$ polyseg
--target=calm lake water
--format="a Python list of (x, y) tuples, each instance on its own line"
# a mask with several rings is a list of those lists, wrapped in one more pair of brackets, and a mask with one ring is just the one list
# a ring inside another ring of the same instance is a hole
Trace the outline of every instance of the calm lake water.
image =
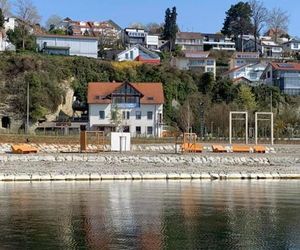
[(245, 181), (173, 181), (121, 182), (79, 182), (25, 183), (0, 183), (0, 249), (300, 249), (300, 181), (295, 180), (283, 181)]

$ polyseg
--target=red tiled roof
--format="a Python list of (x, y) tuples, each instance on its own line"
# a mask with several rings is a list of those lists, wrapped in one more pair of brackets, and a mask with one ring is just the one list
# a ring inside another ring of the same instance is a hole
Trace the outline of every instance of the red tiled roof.
[(270, 64), (273, 68), (273, 69), (277, 70), (292, 71), (300, 71), (300, 63), (296, 63), (290, 62), (284, 63), (270, 62)]
[(237, 77), (239, 78), (235, 78), (233, 81), (233, 83), (240, 82), (252, 82), (250, 80), (244, 77)]
[[(88, 84), (88, 104), (107, 104), (111, 103), (111, 99), (101, 99), (109, 95), (124, 84), (119, 82), (118, 83), (114, 82), (92, 82)], [(151, 83), (148, 82), (144, 83), (128, 83), (135, 89), (142, 94), (141, 101), (140, 99), (141, 104), (164, 104), (164, 99), (163, 88), (162, 83)]]
[(141, 56), (137, 56), (135, 59), (135, 61), (137, 61), (148, 64), (160, 64), (160, 59), (150, 59), (144, 58)]

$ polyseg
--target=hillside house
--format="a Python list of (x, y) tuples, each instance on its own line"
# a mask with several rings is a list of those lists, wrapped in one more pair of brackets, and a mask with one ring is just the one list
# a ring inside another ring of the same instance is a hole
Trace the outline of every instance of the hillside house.
[(291, 95), (300, 95), (300, 63), (284, 63), (270, 62), (263, 73), (261, 77), (265, 84), (272, 86), (277, 86), (283, 93)]
[(174, 57), (172, 58), (171, 63), (172, 66), (183, 70), (195, 70), (203, 72), (203, 73), (210, 72), (214, 74), (215, 77), (216, 73), (216, 59), (210, 56), (210, 52), (198, 51), (183, 51), (183, 55), (182, 56)]
[(201, 33), (197, 32), (178, 32), (176, 35), (175, 45), (179, 45), (183, 51), (187, 50), (188, 51), (203, 51), (203, 37)]
[(150, 64), (159, 64), (160, 62), (160, 57), (155, 53), (144, 47), (140, 45), (135, 45), (126, 50), (123, 51), (117, 55), (117, 61), (137, 61)]
[(214, 34), (206, 33), (202, 33), (203, 39), (203, 45), (204, 51), (215, 50), (236, 51), (235, 50), (235, 42), (233, 42), (231, 38), (228, 38), (223, 35), (224, 34), (218, 33)]
[(229, 70), (234, 69), (240, 67), (244, 65), (258, 63), (260, 62), (260, 57), (258, 52), (235, 52), (230, 59), (229, 66)]
[(42, 35), (36, 35), (36, 42), (38, 51), (42, 53), (53, 55), (78, 56), (97, 58), (98, 56), (98, 38), (92, 37), (88, 37), (60, 35), (51, 35), (46, 34)]
[(114, 82), (94, 82), (88, 84), (88, 91), (89, 121), (90, 129), (95, 130), (108, 132), (122, 129), (123, 132), (130, 132), (133, 137), (143, 136), (150, 137), (162, 137), (163, 113), (164, 96), (162, 83), (146, 83)]

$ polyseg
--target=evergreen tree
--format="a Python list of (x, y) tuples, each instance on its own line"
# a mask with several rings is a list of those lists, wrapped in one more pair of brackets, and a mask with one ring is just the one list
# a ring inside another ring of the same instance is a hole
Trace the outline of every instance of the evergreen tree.
[(5, 21), (3, 13), (1, 7), (0, 9), (0, 30), (3, 29), (4, 29), (4, 23)]
[(222, 33), (225, 35), (229, 36), (233, 36), (238, 50), (243, 50), (242, 37), (244, 34), (248, 34), (253, 31), (253, 26), (251, 21), (252, 13), (251, 7), (249, 3), (240, 2), (236, 4), (231, 6), (230, 8), (226, 13), (226, 17), (223, 26)]
[(174, 50), (175, 46), (175, 42), (177, 31), (178, 33), (177, 18), (177, 11), (175, 5), (172, 9), (172, 12), (168, 7), (165, 13), (165, 21), (163, 29), (163, 38), (170, 41), (170, 50)]
[(168, 7), (165, 12), (165, 21), (163, 29), (163, 39), (168, 40), (170, 37), (170, 23), (171, 11)]

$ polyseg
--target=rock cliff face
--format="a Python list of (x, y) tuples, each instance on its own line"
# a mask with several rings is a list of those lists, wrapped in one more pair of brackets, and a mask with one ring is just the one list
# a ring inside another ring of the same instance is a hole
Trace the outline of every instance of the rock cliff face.
[[(15, 109), (13, 103), (15, 98), (18, 93), (11, 95), (7, 94), (3, 91), (0, 95), (0, 133), (21, 133), (25, 131), (26, 113), (22, 114)], [(71, 80), (69, 81), (64, 81), (62, 84), (63, 88), (65, 91), (65, 97), (62, 103), (60, 104), (55, 112), (45, 115), (46, 121), (54, 121), (62, 111), (66, 116), (73, 116), (73, 111), (72, 107), (73, 101), (74, 91), (71, 87)], [(30, 131), (32, 134), (39, 123), (30, 124)], [(2, 88), (0, 88), (1, 93)], [(23, 97), (26, 98), (26, 96)], [(26, 110), (26, 108), (23, 109)]]
[(19, 132), (20, 129), (22, 129), (23, 121), (22, 115), (18, 113), (13, 109), (13, 104), (12, 106), (13, 99), (14, 99), (12, 95), (5, 95), (3, 92), (0, 96), (0, 133), (7, 133), (12, 132), (10, 133), (15, 133)]
[(65, 97), (63, 103), (61, 103), (58, 107), (56, 112), (46, 115), (46, 120), (48, 121), (52, 121), (56, 119), (61, 112), (62, 112), (66, 115), (71, 117), (73, 114), (72, 104), (73, 104), (74, 91), (70, 86), (70, 82), (66, 81), (63, 84), (65, 92)]

